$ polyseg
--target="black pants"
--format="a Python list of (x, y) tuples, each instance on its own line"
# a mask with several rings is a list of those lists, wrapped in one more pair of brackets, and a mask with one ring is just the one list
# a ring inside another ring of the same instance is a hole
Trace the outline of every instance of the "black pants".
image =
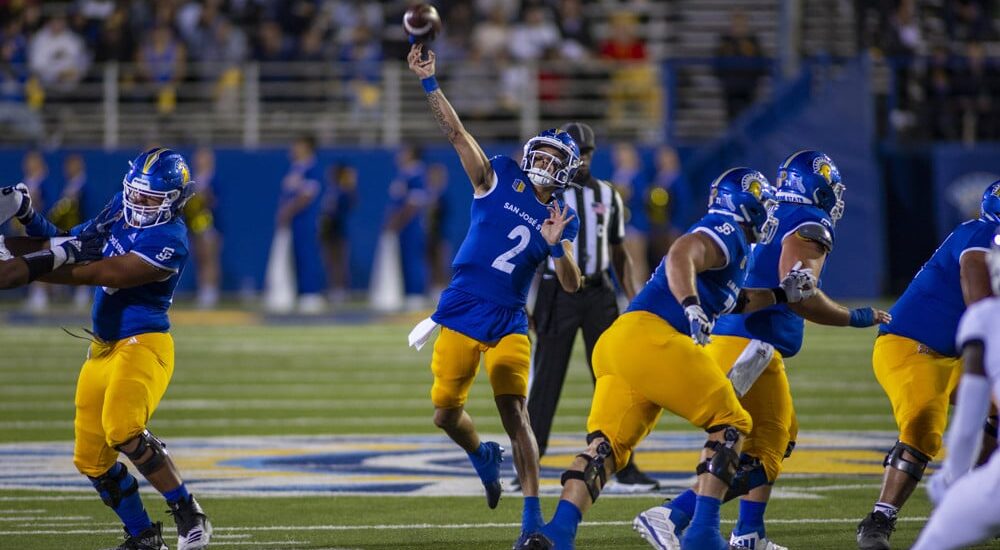
[(617, 296), (609, 283), (588, 286), (573, 294), (563, 291), (556, 279), (547, 280), (543, 279), (539, 286), (534, 314), (534, 318), (537, 337), (533, 357), (533, 376), (527, 403), (530, 422), (538, 443), (540, 456), (545, 454), (554, 416), (567, 372), (571, 354), (578, 330), (582, 328), (587, 362), (593, 378), (591, 359), (593, 349), (600, 335), (611, 325), (618, 315)]

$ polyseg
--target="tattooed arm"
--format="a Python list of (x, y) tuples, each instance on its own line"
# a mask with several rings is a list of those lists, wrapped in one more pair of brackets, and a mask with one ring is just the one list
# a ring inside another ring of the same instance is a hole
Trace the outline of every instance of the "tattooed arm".
[[(466, 131), (453, 108), (448, 101), (441, 90), (437, 88), (426, 94), (432, 112), (442, 131), (454, 147), (473, 186), (476, 195), (482, 195), (488, 192), (493, 185), (494, 173), (487, 157), (473, 136)], [(416, 43), (411, 49), (408, 58), (409, 68), (422, 79), (433, 78), (435, 73), (435, 54), (429, 50), (427, 60), (421, 60), (422, 46)]]

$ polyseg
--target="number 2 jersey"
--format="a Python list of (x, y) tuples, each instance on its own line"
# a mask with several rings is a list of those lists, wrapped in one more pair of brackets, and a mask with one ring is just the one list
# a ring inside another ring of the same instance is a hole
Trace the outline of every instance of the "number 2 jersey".
[(896, 334), (924, 344), (940, 354), (954, 357), (959, 355), (955, 345), (955, 337), (959, 321), (966, 308), (960, 282), (960, 262), (963, 255), (970, 251), (987, 252), (998, 224), (981, 219), (964, 222), (951, 233), (919, 271), (903, 294), (891, 308), (892, 321), (879, 327), (881, 333)]
[[(123, 216), (118, 215), (122, 212), (122, 195), (118, 192), (104, 211), (117, 219), (110, 226), (103, 254), (106, 258), (132, 253), (137, 255), (144, 261), (164, 271), (164, 276), (162, 280), (126, 289), (99, 287), (95, 289), (95, 299), (92, 311), (93, 331), (102, 340), (113, 341), (144, 333), (168, 331), (170, 326), (167, 311), (172, 302), (173, 295), (189, 253), (189, 249), (186, 225), (179, 216), (164, 224), (147, 228), (137, 228), (127, 225)], [(95, 218), (72, 229), (71, 234), (78, 235), (100, 219)]]
[[(529, 287), (537, 267), (550, 256), (550, 248), (541, 233), (542, 224), (549, 216), (548, 206), (538, 200), (528, 177), (513, 160), (505, 156), (496, 156), (489, 161), (496, 177), (492, 187), (485, 195), (473, 197), (470, 227), (452, 265), (454, 273), (449, 287), (442, 293), (437, 309), (432, 317), (435, 322), (482, 342), (492, 342), (512, 333), (527, 334), (527, 319), (524, 308)], [(580, 222), (571, 208), (566, 215), (574, 217), (563, 229), (561, 241), (574, 241), (578, 232)], [(565, 202), (555, 197), (550, 204), (565, 208)]]
[[(752, 253), (752, 268), (748, 273), (745, 286), (756, 288), (774, 288), (779, 286), (779, 266), (783, 240), (811, 224), (817, 225), (817, 232), (829, 237), (828, 242), (822, 244), (832, 251), (834, 239), (834, 226), (826, 212), (814, 206), (782, 202), (774, 214), (779, 221), (774, 238), (770, 243), (754, 245)], [(757, 339), (772, 345), (785, 359), (794, 355), (801, 349), (804, 332), (804, 321), (785, 304), (778, 304), (748, 314), (729, 314), (720, 318), (713, 330), (713, 334), (736, 336), (752, 339)]]
[[(750, 261), (750, 247), (743, 229), (731, 218), (723, 214), (709, 213), (691, 227), (687, 233), (705, 233), (720, 247), (726, 258), (726, 265), (698, 273), (696, 277), (697, 291), (702, 308), (712, 321), (733, 308), (743, 284)], [(661, 317), (682, 334), (689, 334), (689, 324), (683, 308), (670, 290), (666, 267), (666, 257), (659, 264), (650, 280), (629, 305), (627, 312), (638, 311), (648, 311)]]

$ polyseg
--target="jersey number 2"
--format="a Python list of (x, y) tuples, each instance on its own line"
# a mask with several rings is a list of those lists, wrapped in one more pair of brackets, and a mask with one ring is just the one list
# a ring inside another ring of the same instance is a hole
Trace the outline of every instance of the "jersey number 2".
[(509, 260), (524, 250), (530, 241), (530, 229), (524, 225), (519, 225), (512, 230), (508, 235), (508, 239), (517, 239), (518, 241), (515, 246), (502, 254), (496, 257), (492, 263), (492, 267), (508, 274), (512, 273), (516, 266), (512, 263)]

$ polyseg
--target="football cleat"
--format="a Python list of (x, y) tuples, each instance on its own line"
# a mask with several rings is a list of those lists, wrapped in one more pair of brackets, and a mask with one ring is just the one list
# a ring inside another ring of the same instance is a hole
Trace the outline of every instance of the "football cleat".
[(629, 463), (621, 470), (615, 474), (615, 483), (608, 487), (609, 492), (614, 493), (637, 493), (657, 491), (660, 487), (660, 483), (643, 472), (637, 467), (633, 463)]
[(125, 541), (113, 550), (168, 550), (168, 547), (165, 543), (162, 537), (162, 525), (159, 521), (152, 524), (149, 528), (134, 536), (129, 533), (127, 529), (125, 531)]
[(186, 500), (167, 504), (171, 508), (167, 511), (173, 516), (177, 526), (178, 538), (177, 550), (201, 550), (207, 547), (212, 533), (212, 527), (201, 507), (192, 495)]
[(492, 509), (496, 509), (502, 493), (502, 485), (500, 479), (500, 466), (504, 449), (497, 442), (486, 442), (485, 446), (489, 448), (490, 452), (490, 460), (486, 466), (477, 466), (477, 471), (482, 481), (486, 491), (487, 505)]
[(672, 510), (664, 506), (656, 506), (638, 514), (633, 521), (633, 529), (656, 550), (681, 550), (680, 537), (682, 531), (671, 518)]
[(515, 550), (554, 550), (556, 545), (546, 536), (540, 533), (536, 533), (527, 537), (523, 542), (519, 540), (519, 545), (515, 546)]
[(737, 536), (735, 533), (731, 534), (730, 541), (730, 550), (788, 550), (788, 548), (778, 545), (772, 542), (765, 537), (760, 537), (757, 532), (752, 532), (746, 534)]
[(896, 518), (890, 518), (885, 514), (881, 512), (872, 512), (859, 523), (857, 530), (857, 541), (859, 550), (890, 550), (890, 545), (888, 540), (895, 528)]

